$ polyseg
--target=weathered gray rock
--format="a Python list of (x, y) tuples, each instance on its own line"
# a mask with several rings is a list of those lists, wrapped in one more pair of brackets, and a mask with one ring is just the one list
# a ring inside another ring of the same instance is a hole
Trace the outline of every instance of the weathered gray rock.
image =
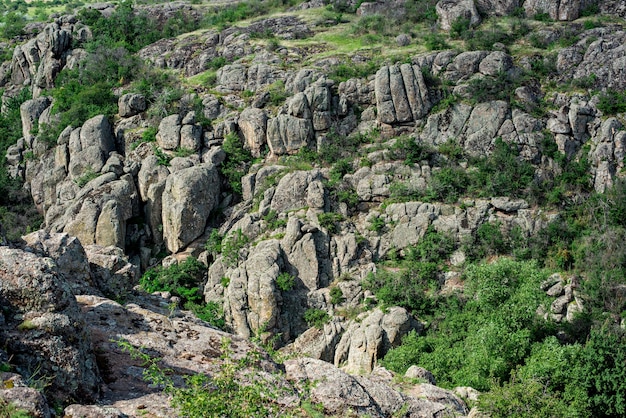
[(146, 110), (146, 101), (144, 96), (140, 94), (129, 93), (121, 96), (118, 101), (119, 115), (124, 118), (133, 116), (138, 114)]
[(238, 121), (239, 128), (245, 138), (245, 142), (254, 157), (260, 157), (262, 148), (267, 142), (266, 134), (268, 118), (264, 110), (253, 108), (245, 108), (241, 114)]
[(73, 179), (79, 178), (87, 173), (99, 173), (108, 158), (108, 154), (115, 149), (115, 143), (110, 122), (105, 116), (100, 115), (86, 121), (80, 129), (73, 132), (70, 138), (70, 160), (68, 168), (68, 172)]
[(24, 251), (2, 247), (0, 251), (0, 298), (3, 302), (5, 323), (0, 331), (6, 344), (7, 351), (26, 373), (50, 377), (50, 384), (46, 392), (49, 398), (62, 402), (77, 397), (87, 400), (94, 399), (97, 393), (100, 380), (95, 358), (91, 349), (83, 318), (69, 286), (57, 269), (52, 259), (40, 257)]
[(581, 10), (587, 6), (594, 3), (594, 0), (526, 0), (523, 5), (527, 15), (532, 17), (533, 16), (540, 13), (547, 13), (551, 19), (563, 21), (569, 21), (577, 19), (580, 15)]
[(225, 314), (237, 334), (247, 338), (260, 332), (271, 332), (280, 327), (280, 292), (276, 286), (275, 280), (282, 268), (282, 260), (280, 247), (277, 240), (266, 240), (257, 245), (243, 264), (229, 274), (230, 282), (224, 293), (225, 303)]
[(375, 80), (375, 94), (379, 122), (390, 124), (417, 121), (426, 115), (431, 107), (428, 90), (420, 68), (406, 64), (382, 67), (377, 73)]
[(442, 30), (450, 30), (452, 25), (457, 19), (461, 18), (469, 20), (471, 26), (475, 26), (479, 24), (481, 20), (473, 0), (440, 0), (436, 5), (436, 11), (439, 18), (438, 22)]
[(38, 127), (39, 118), (46, 108), (50, 107), (51, 101), (49, 97), (41, 97), (39, 98), (25, 101), (20, 107), (20, 113), (22, 124), (22, 134), (26, 143), (29, 147), (32, 146), (34, 135), (32, 134), (33, 128)]
[(356, 321), (347, 328), (336, 348), (334, 362), (335, 366), (343, 365), (343, 369), (351, 373), (366, 373), (372, 371), (378, 359), (383, 357), (389, 349), (400, 344), (402, 338), (406, 333), (419, 327), (419, 323), (409, 315), (405, 308), (393, 307), (386, 314), (378, 309), (361, 316), (359, 321)]
[(20, 410), (28, 412), (28, 416), (36, 418), (47, 418), (51, 417), (50, 409), (43, 394), (36, 389), (28, 387), (21, 376), (13, 373), (0, 372), (0, 382), (2, 382), (0, 389), (0, 399)]
[(138, 266), (131, 264), (121, 248), (113, 246), (104, 247), (99, 245), (89, 245), (85, 247), (85, 251), (91, 273), (95, 284), (102, 293), (108, 297), (121, 300), (125, 299), (135, 285), (138, 284), (140, 273)]
[(479, 104), (474, 107), (465, 125), (464, 130), (465, 139), (464, 142), (464, 148), (471, 156), (483, 156), (490, 153), (492, 143), (495, 139), (502, 124), (508, 115), (509, 109), (508, 103), (503, 101), (494, 101)]
[[(401, 409), (407, 416), (416, 417), (438, 417), (456, 413), (457, 399), (448, 399), (440, 397), (441, 401), (455, 400), (450, 404), (407, 396), (393, 389), (385, 383), (377, 381), (372, 378), (351, 376), (341, 371), (331, 364), (318, 360), (302, 358), (285, 361), (286, 378), (298, 386), (305, 385), (312, 380), (319, 383), (310, 389), (310, 398), (312, 402), (323, 404), (325, 415), (344, 416), (351, 413), (359, 416), (384, 417), (392, 416)], [(465, 414), (467, 409), (463, 408)]]
[(510, 14), (517, 8), (520, 6), (520, 0), (474, 0), (477, 9), (480, 14), (490, 16), (506, 16)]
[(215, 166), (206, 164), (181, 170), (168, 176), (166, 182), (162, 197), (162, 207), (163, 235), (169, 250), (175, 253), (186, 246), (203, 233), (210, 213), (219, 203), (220, 185), (220, 178)]
[(33, 252), (42, 257), (48, 257), (53, 259), (57, 266), (57, 270), (64, 276), (71, 288), (74, 294), (81, 294), (97, 292), (92, 279), (87, 256), (83, 247), (79, 240), (75, 237), (61, 233), (50, 233), (40, 230), (24, 236), (22, 238), (28, 250)]
[(409, 35), (405, 34), (401, 34), (396, 37), (396, 41), (397, 45), (401, 47), (408, 46), (411, 42), (411, 38)]
[(407, 370), (404, 376), (411, 379), (419, 379), (424, 380), (428, 383), (432, 385), (436, 385), (436, 381), (434, 375), (429, 371), (421, 367), (415, 365), (411, 365)]
[(307, 97), (304, 93), (298, 93), (289, 99), (278, 116), (269, 120), (267, 128), (267, 141), (272, 154), (277, 155), (292, 153), (302, 148), (307, 146), (312, 142), (314, 133), (313, 116)]
[(166, 150), (175, 150), (180, 144), (181, 126), (180, 121), (181, 123), (180, 115), (175, 114), (163, 118), (160, 123), (157, 135), (156, 134), (157, 143), (160, 147)]
[(506, 72), (510, 70), (513, 66), (513, 62), (511, 56), (501, 51), (494, 51), (488, 55), (480, 62), (479, 69), (480, 73), (489, 76), (496, 76), (497, 74)]
[(81, 405), (76, 404), (66, 407), (64, 410), (65, 417), (88, 418), (126, 418), (127, 416), (117, 409), (109, 406), (89, 405)]
[(301, 208), (308, 207), (310, 203), (317, 203), (316, 207), (319, 207), (320, 201), (323, 208), (324, 203), (323, 184), (321, 191), (320, 188), (322, 178), (320, 170), (312, 170), (310, 171), (296, 171), (289, 173), (282, 177), (275, 189), (271, 202), (271, 209), (279, 213)]

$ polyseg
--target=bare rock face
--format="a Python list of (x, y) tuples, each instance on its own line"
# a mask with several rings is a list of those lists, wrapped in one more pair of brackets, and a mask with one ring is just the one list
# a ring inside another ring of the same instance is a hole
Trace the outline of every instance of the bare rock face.
[(547, 13), (551, 19), (563, 21), (569, 21), (577, 19), (580, 15), (581, 10), (590, 5), (596, 3), (596, 0), (526, 0), (523, 6), (528, 16), (533, 16), (542, 13)]
[(442, 30), (450, 30), (452, 25), (457, 19), (461, 18), (469, 20), (471, 27), (479, 24), (481, 20), (473, 0), (440, 0), (436, 5), (436, 11), (439, 18), (439, 24)]
[(607, 87), (611, 89), (620, 90), (626, 88), (626, 75), (623, 70), (623, 64), (626, 60), (626, 52), (623, 46), (626, 41), (626, 32), (622, 30), (600, 30), (596, 32), (590, 31), (584, 39), (570, 47), (559, 50), (557, 58), (557, 69), (562, 76), (564, 80), (579, 79), (588, 80), (593, 79), (595, 88)]
[(104, 247), (97, 245), (90, 245), (85, 247), (85, 251), (89, 267), (92, 274), (93, 280), (98, 288), (104, 295), (117, 299), (125, 299), (135, 285), (139, 283), (140, 271), (138, 266), (131, 264), (122, 249), (114, 246)]
[(20, 375), (13, 373), (0, 372), (0, 383), (3, 383), (0, 387), (0, 399), (8, 403), (21, 410), (27, 411), (29, 415), (35, 418), (47, 418), (51, 417), (50, 410), (43, 394), (34, 388), (28, 387), (26, 383)]
[(220, 192), (220, 179), (217, 169), (212, 165), (203, 164), (178, 171), (168, 176), (166, 182), (162, 197), (162, 207), (163, 235), (169, 250), (175, 253), (203, 234), (209, 214), (218, 205)]
[(175, 150), (180, 144), (181, 118), (177, 113), (166, 117), (161, 120), (156, 138), (158, 146), (166, 150)]
[(254, 157), (260, 157), (262, 148), (267, 142), (266, 136), (267, 124), (267, 115), (264, 110), (253, 108), (245, 108), (241, 114), (238, 121), (239, 128), (245, 138), (245, 142)]
[(349, 326), (337, 346), (334, 361), (335, 365), (345, 364), (344, 369), (351, 373), (366, 373), (372, 371), (378, 359), (385, 355), (389, 349), (400, 344), (402, 337), (411, 330), (419, 328), (419, 323), (409, 315), (404, 308), (395, 307), (390, 309), (386, 314), (377, 309)]
[(506, 16), (510, 14), (517, 8), (520, 6), (520, 0), (475, 0), (475, 4), (477, 9), (480, 14), (488, 16)]
[(268, 122), (267, 133), (267, 140), (271, 153), (275, 155), (280, 155), (293, 153), (304, 147), (308, 146), (312, 142), (314, 134), (313, 116), (307, 96), (303, 93), (298, 93), (291, 97), (275, 118), (271, 118)]
[(72, 398), (91, 400), (98, 393), (100, 380), (95, 358), (92, 352), (84, 321), (70, 287), (59, 272), (52, 259), (39, 257), (21, 250), (2, 247), (0, 251), (0, 301), (5, 310), (5, 321), (0, 332), (7, 343), (7, 353), (12, 356), (14, 363), (20, 365), (19, 371), (24, 375), (44, 376), (51, 381), (47, 393), (50, 398), (62, 402)]
[(144, 95), (130, 93), (121, 96), (118, 102), (119, 112), (120, 117), (129, 117), (133, 116), (142, 112), (146, 109), (146, 101)]
[(75, 139), (71, 144), (70, 153), (70, 159), (68, 171), (72, 178), (77, 178), (88, 172), (97, 173), (102, 169), (108, 157), (109, 153), (115, 149), (115, 143), (111, 125), (107, 117), (100, 115), (86, 121), (83, 125)]
[(468, 412), (467, 408), (461, 400), (450, 392), (444, 390), (449, 396), (438, 396), (434, 399), (425, 399), (408, 396), (391, 388), (387, 381), (377, 379), (373, 376), (369, 377), (350, 376), (329, 363), (323, 361), (304, 358), (285, 361), (286, 379), (298, 386), (306, 385), (308, 381), (318, 383), (309, 389), (311, 402), (320, 403), (324, 406), (324, 415), (339, 416), (345, 416), (350, 413), (355, 413), (359, 416), (386, 417), (392, 416), (401, 409), (407, 417), (438, 417), (450, 415), (464, 415)]
[(416, 121), (424, 117), (432, 106), (430, 102), (428, 90), (420, 68), (406, 64), (382, 67), (377, 73), (375, 80), (375, 92), (378, 118), (380, 122), (388, 124), (401, 123)]
[(50, 257), (56, 262), (58, 270), (64, 276), (71, 288), (74, 294), (89, 294), (98, 293), (94, 286), (87, 256), (83, 247), (79, 240), (75, 237), (62, 233), (49, 233), (43, 230), (40, 230), (22, 237), (28, 250), (33, 252), (42, 257)]
[(50, 98), (46, 97), (42, 97), (25, 101), (20, 107), (20, 113), (22, 124), (22, 130), (24, 138), (29, 147), (32, 146), (32, 142), (34, 138), (33, 134), (31, 133), (38, 124), (39, 119), (43, 112), (50, 106), (51, 102)]

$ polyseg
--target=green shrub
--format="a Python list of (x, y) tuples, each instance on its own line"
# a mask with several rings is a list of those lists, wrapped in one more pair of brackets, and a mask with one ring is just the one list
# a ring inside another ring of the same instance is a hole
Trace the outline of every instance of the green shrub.
[(294, 288), (295, 284), (295, 276), (292, 275), (286, 272), (283, 272), (278, 275), (276, 279), (276, 283), (279, 289), (286, 292), (290, 291)]
[(118, 341), (118, 345), (133, 358), (141, 361), (145, 368), (144, 379), (152, 385), (163, 388), (164, 392), (170, 396), (172, 406), (183, 416), (193, 418), (220, 417), (225, 416), (237, 418), (276, 416), (283, 412), (281, 406), (275, 400), (290, 393), (287, 388), (275, 388), (276, 377), (271, 374), (262, 372), (257, 363), (260, 353), (256, 352), (249, 353), (242, 359), (234, 359), (230, 339), (224, 338), (221, 344), (221, 353), (219, 367), (209, 376), (201, 374), (183, 376), (184, 384), (175, 383), (169, 370), (160, 365), (161, 359), (152, 357), (124, 341)]
[(615, 90), (608, 90), (608, 91), (600, 95), (599, 100), (597, 104), (597, 108), (606, 116), (614, 115), (626, 112), (626, 92), (619, 91)]
[(317, 328), (322, 329), (325, 324), (329, 323), (331, 318), (329, 314), (325, 311), (321, 309), (314, 308), (310, 308), (305, 311), (304, 315), (304, 319), (308, 326), (313, 326)]
[(342, 303), (345, 299), (342, 290), (337, 286), (335, 286), (330, 289), (330, 303), (333, 305), (337, 305)]
[(150, 126), (143, 131), (142, 134), (141, 138), (142, 142), (156, 142), (156, 135), (158, 131), (158, 128), (154, 126)]
[(223, 238), (218, 229), (213, 229), (210, 234), (209, 238), (205, 244), (205, 248), (215, 259), (218, 255), (222, 253), (222, 244)]
[(241, 196), (242, 190), (241, 179), (247, 171), (249, 163), (252, 161), (252, 156), (249, 150), (245, 149), (241, 138), (235, 133), (231, 133), (226, 136), (223, 143), (222, 148), (226, 155), (225, 161), (221, 164), (221, 172), (226, 177), (228, 184), (232, 191)]
[(95, 172), (90, 166), (85, 172), (84, 174), (74, 180), (74, 181), (80, 188), (84, 187), (87, 183), (96, 178), (99, 177), (100, 173)]
[(7, 39), (11, 39), (24, 34), (24, 28), (27, 22), (26, 18), (22, 14), (14, 12), (9, 12), (3, 16), (2, 20), (3, 24), (0, 28), (0, 37)]
[(0, 416), (8, 418), (28, 418), (32, 416), (28, 411), (18, 408), (15, 404), (8, 402), (3, 399), (0, 399)]
[(202, 282), (205, 271), (205, 266), (193, 257), (189, 257), (181, 263), (173, 264), (167, 268), (159, 267), (148, 269), (140, 279), (140, 286), (147, 292), (167, 291), (182, 298), (184, 303), (189, 301), (194, 302), (199, 302), (202, 298), (198, 287)]
[(221, 243), (221, 252), (225, 264), (230, 267), (235, 266), (240, 259), (240, 251), (249, 243), (249, 239), (246, 235), (245, 236), (240, 228), (224, 237)]
[(449, 45), (446, 42), (445, 37), (437, 33), (431, 33), (424, 36), (424, 44), (429, 51), (441, 50), (448, 49)]
[(460, 16), (452, 22), (450, 30), (450, 36), (454, 38), (460, 38), (464, 36), (470, 29), (471, 23), (470, 19), (462, 16)]
[(415, 138), (404, 136), (403, 137), (399, 137), (391, 147), (392, 158), (399, 160), (404, 160), (405, 165), (412, 165), (431, 158), (433, 151), (427, 146), (418, 142)]
[(491, 256), (498, 255), (508, 254), (511, 249), (510, 243), (501, 229), (502, 227), (500, 222), (492, 223), (488, 222), (480, 225), (470, 241), (464, 245), (464, 251), (469, 260), (480, 260)]
[(375, 232), (379, 234), (385, 229), (386, 225), (384, 219), (379, 216), (374, 217), (370, 219), (370, 224), (368, 228), (371, 231)]
[(423, 335), (408, 334), (398, 348), (390, 350), (383, 360), (383, 366), (402, 373), (412, 364), (418, 364), (434, 373), (439, 385), (446, 387), (468, 385), (481, 390), (487, 390), (493, 385), (494, 379), (507, 380), (511, 371), (528, 355), (533, 342), (541, 340), (549, 327), (537, 317), (535, 310), (546, 298), (538, 285), (546, 276), (534, 263), (517, 262), (509, 259), (500, 259), (492, 264), (470, 265), (465, 274), (465, 294), (463, 298), (452, 296), (445, 299), (439, 299), (433, 308), (433, 315), (429, 317), (429, 327)]
[(268, 230), (273, 230), (287, 226), (287, 219), (278, 219), (278, 213), (274, 210), (270, 210), (264, 217), (263, 215), (263, 219), (267, 224)]
[(185, 309), (191, 310), (198, 318), (208, 323), (214, 327), (223, 330), (227, 328), (222, 305), (217, 302), (211, 301), (204, 304), (192, 302), (188, 302), (184, 305)]
[(318, 220), (321, 227), (327, 229), (329, 233), (336, 233), (338, 230), (338, 223), (344, 220), (344, 218), (341, 214), (333, 212), (327, 212), (318, 214)]

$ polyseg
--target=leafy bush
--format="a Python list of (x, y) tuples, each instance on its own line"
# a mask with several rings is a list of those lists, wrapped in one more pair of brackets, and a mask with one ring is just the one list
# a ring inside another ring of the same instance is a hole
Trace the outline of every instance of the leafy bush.
[(173, 264), (167, 268), (159, 267), (148, 269), (140, 279), (140, 285), (147, 292), (166, 291), (181, 298), (181, 304), (184, 308), (192, 311), (199, 318), (220, 329), (224, 329), (225, 323), (223, 311), (220, 305), (216, 302), (204, 303), (200, 287), (203, 283), (206, 269), (205, 266), (193, 257), (189, 257), (181, 263)]
[(221, 254), (222, 250), (222, 244), (223, 238), (218, 229), (213, 229), (210, 234), (209, 238), (205, 244), (205, 248), (214, 258)]
[(386, 227), (384, 219), (378, 216), (374, 217), (370, 219), (370, 224), (368, 228), (368, 229), (377, 233), (381, 233), (385, 228)]
[(278, 214), (275, 210), (270, 210), (267, 214), (263, 216), (263, 220), (267, 223), (267, 227), (269, 230), (273, 230), (287, 226), (287, 219), (279, 219)]
[(345, 300), (342, 290), (337, 286), (330, 288), (330, 303), (333, 305), (337, 305), (341, 303)]
[(222, 148), (226, 155), (225, 159), (221, 166), (222, 174), (226, 177), (229, 187), (236, 193), (241, 195), (242, 191), (241, 179), (247, 171), (249, 163), (252, 161), (252, 155), (249, 150), (245, 149), (241, 138), (235, 133), (231, 133), (226, 136), (223, 143)]
[(278, 275), (276, 279), (276, 283), (279, 289), (283, 291), (289, 291), (293, 289), (295, 285), (295, 277), (287, 272), (283, 272)]
[(281, 405), (274, 401), (288, 390), (281, 388), (275, 389), (275, 378), (270, 374), (260, 372), (254, 361), (260, 354), (256, 352), (250, 353), (241, 360), (234, 360), (230, 339), (223, 338), (221, 346), (221, 352), (219, 369), (209, 377), (203, 374), (196, 374), (185, 376), (183, 386), (179, 382), (175, 383), (168, 370), (160, 366), (160, 359), (151, 357), (124, 341), (117, 341), (123, 350), (130, 353), (131, 357), (141, 360), (145, 368), (144, 379), (155, 386), (163, 388), (164, 392), (171, 396), (171, 406), (178, 409), (181, 415), (190, 418), (221, 417), (245, 418), (255, 416), (277, 416), (281, 410)]
[(184, 302), (190, 301), (196, 302), (202, 299), (198, 287), (201, 283), (204, 275), (205, 266), (193, 257), (189, 257), (181, 263), (173, 264), (167, 268), (157, 267), (148, 269), (140, 279), (140, 285), (146, 292), (167, 291), (182, 298)]
[(626, 112), (626, 92), (619, 91), (615, 90), (609, 90), (601, 95), (597, 104), (597, 108), (602, 111), (605, 116), (614, 115)]
[(501, 230), (502, 226), (500, 222), (493, 223), (482, 223), (477, 229), (470, 242), (466, 243), (464, 247), (464, 251), (467, 257), (471, 260), (479, 260), (490, 256), (507, 254), (512, 249), (508, 239)]
[(336, 233), (338, 230), (338, 222), (344, 221), (344, 217), (341, 214), (333, 212), (327, 212), (318, 214), (318, 220), (321, 227), (327, 229), (329, 233)]
[(392, 158), (399, 160), (404, 160), (405, 165), (413, 165), (425, 160), (429, 160), (433, 156), (433, 151), (427, 146), (416, 141), (417, 139), (406, 136), (404, 136), (397, 139), (391, 147)]
[(495, 379), (506, 380), (511, 372), (530, 352), (531, 344), (542, 339), (547, 329), (547, 324), (541, 322), (535, 314), (536, 307), (546, 298), (538, 285), (546, 276), (534, 263), (518, 262), (508, 259), (500, 259), (494, 263), (468, 267), (465, 278), (467, 299), (454, 296), (438, 301), (429, 320), (429, 327), (425, 335), (408, 334), (400, 347), (390, 350), (383, 360), (383, 365), (402, 373), (412, 364), (418, 364), (434, 373), (439, 385), (446, 387), (468, 385), (483, 391), (491, 387)]
[(224, 238), (221, 243), (221, 253), (223, 257), (224, 261), (226, 265), (231, 267), (236, 265), (240, 258), (240, 251), (249, 243), (249, 238), (245, 235), (243, 233), (241, 229), (237, 229), (236, 231), (232, 232), (225, 237)]
[(304, 315), (304, 319), (306, 323), (310, 326), (314, 326), (314, 327), (322, 329), (324, 325), (331, 321), (330, 315), (325, 311), (321, 309), (314, 308), (310, 308), (305, 311)]
[(175, 14), (163, 23), (149, 17), (147, 13), (135, 10), (132, 0), (122, 0), (110, 17), (106, 17), (94, 9), (81, 9), (78, 14), (80, 20), (91, 28), (93, 35), (93, 39), (89, 48), (93, 48), (98, 45), (102, 45), (110, 47), (121, 46), (132, 52), (136, 52), (143, 47), (163, 38), (173, 37), (183, 33), (190, 32), (200, 27), (191, 17), (179, 12)]
[(437, 33), (431, 33), (424, 36), (424, 44), (429, 51), (441, 50), (448, 49), (449, 45), (446, 42), (445, 37)]
[(399, 271), (395, 272), (384, 269), (380, 269), (375, 273), (370, 274), (363, 283), (363, 287), (372, 291), (384, 306), (401, 306), (420, 314), (429, 313), (433, 306), (431, 296), (438, 287), (438, 275), (445, 267), (445, 263), (455, 247), (454, 240), (447, 235), (437, 232), (433, 228), (429, 228), (424, 236), (416, 245), (405, 248), (405, 258), (398, 265)]

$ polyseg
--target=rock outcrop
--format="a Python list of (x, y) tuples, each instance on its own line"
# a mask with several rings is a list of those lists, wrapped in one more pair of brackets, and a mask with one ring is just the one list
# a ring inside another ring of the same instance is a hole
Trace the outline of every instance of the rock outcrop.
[(0, 329), (7, 352), (12, 357), (12, 361), (19, 365), (18, 371), (34, 380), (43, 379), (48, 385), (47, 394), (61, 403), (73, 399), (95, 400), (99, 393), (100, 375), (84, 319), (68, 284), (52, 259), (39, 257), (24, 251), (0, 246), (0, 300), (2, 304), (4, 321)]

